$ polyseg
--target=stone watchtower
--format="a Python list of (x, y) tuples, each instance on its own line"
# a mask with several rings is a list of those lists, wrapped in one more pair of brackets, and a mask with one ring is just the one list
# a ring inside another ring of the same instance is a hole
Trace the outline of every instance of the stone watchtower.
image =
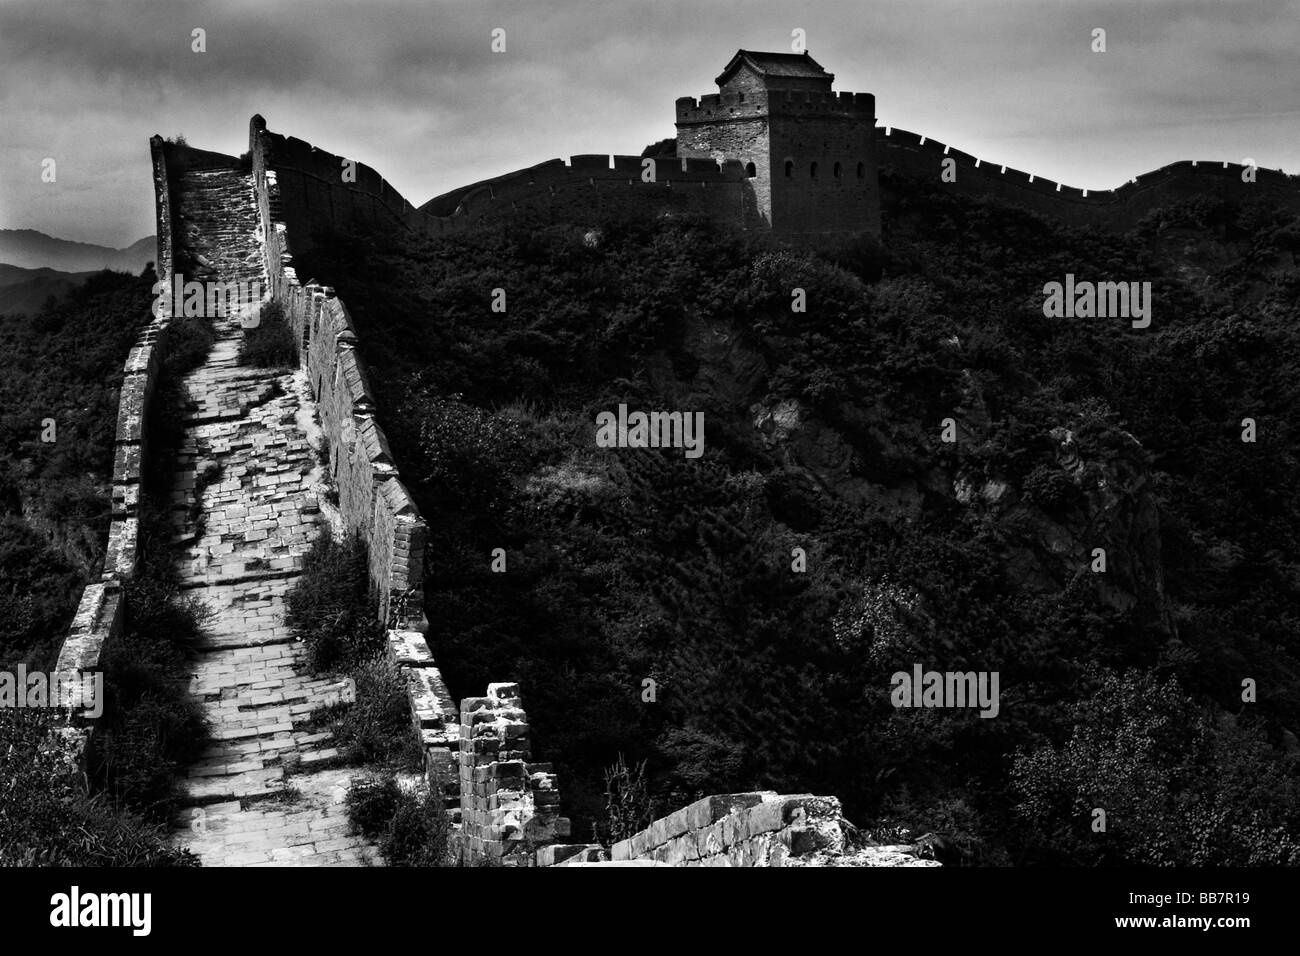
[(833, 77), (807, 54), (769, 53), (739, 50), (716, 80), (720, 93), (676, 100), (677, 156), (737, 160), (743, 163), (753, 187), (754, 214), (776, 233), (879, 232), (880, 217), (875, 142), (874, 95), (831, 91)]

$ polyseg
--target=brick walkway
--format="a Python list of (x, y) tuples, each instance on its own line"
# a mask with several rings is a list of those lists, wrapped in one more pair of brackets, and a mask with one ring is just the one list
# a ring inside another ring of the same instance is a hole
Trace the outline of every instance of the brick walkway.
[[(177, 459), (173, 496), (174, 552), (184, 588), (215, 612), (189, 685), (212, 724), (214, 741), (183, 783), (187, 804), (178, 817), (176, 839), (199, 855), (205, 865), (355, 865), (380, 862), (376, 849), (360, 838), (350, 836), (341, 798), (354, 771), (337, 767), (339, 756), (328, 734), (307, 727), (312, 712), (343, 699), (342, 682), (317, 679), (306, 672), (303, 646), (295, 643), (284, 623), (283, 596), (298, 574), (313, 539), (325, 529), (322, 519), (323, 468), (307, 436), (312, 433), (312, 402), (301, 372), (240, 368), (236, 363), (241, 332), (237, 316), (216, 319), (218, 339), (205, 364), (183, 380), (185, 434)], [(193, 278), (262, 282), (251, 178), (228, 170), (199, 170), (182, 176), (179, 205), (182, 235), (202, 272)]]

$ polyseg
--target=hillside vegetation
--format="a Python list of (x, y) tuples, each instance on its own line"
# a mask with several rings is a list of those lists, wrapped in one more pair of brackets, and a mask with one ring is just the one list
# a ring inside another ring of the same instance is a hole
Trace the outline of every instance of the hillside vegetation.
[(140, 329), (149, 321), (153, 275), (151, 268), (138, 276), (109, 272), (98, 273), (64, 297), (31, 314), (0, 315), (0, 347), (5, 355), (5, 372), (0, 378), (0, 670), (21, 662), (52, 668), (83, 588), (102, 562), (109, 522), (110, 480), (123, 362)]
[[(122, 368), (131, 345), (151, 316), (153, 272), (136, 276), (104, 271), (34, 315), (0, 316), (0, 331), (10, 359), (0, 384), (0, 632), (0, 670), (53, 668), (84, 586), (98, 574), (104, 554), (110, 509), (110, 484)], [(147, 507), (142, 517), (143, 543), (136, 578), (126, 586), (127, 613), (123, 632), (103, 651), (104, 713), (88, 752), (79, 755), (61, 731), (54, 712), (5, 707), (0, 719), (0, 866), (193, 866), (198, 858), (169, 842), (168, 822), (176, 806), (175, 784), (183, 769), (204, 746), (206, 730), (197, 707), (186, 699), (187, 649), (202, 625), (202, 611), (178, 592), (162, 542), (167, 538), (165, 509)], [(175, 328), (162, 373), (164, 389), (211, 346), (211, 334), (203, 323), (189, 322)], [(175, 424), (151, 415), (151, 481), (163, 475), (158, 454), (174, 441)]]
[[(487, 681), (521, 681), (540, 757), (555, 762), (577, 839), (603, 826), (604, 768), (645, 760), (656, 812), (669, 812), (699, 795), (760, 788), (839, 795), (852, 818), (884, 840), (931, 830), (948, 835), (951, 858), (972, 863), (1300, 864), (1295, 727), (1300, 726), (1297, 422), (1300, 401), (1300, 221), (1259, 204), (1234, 208), (1200, 200), (1165, 209), (1123, 237), (1068, 229), (1008, 207), (961, 199), (885, 171), (884, 240), (803, 250), (727, 233), (689, 215), (551, 224), (520, 219), (448, 238), (337, 238), (317, 251), (317, 270), (352, 310), (397, 459), (433, 532), (425, 580), (431, 645), (455, 697), (482, 693)], [(1151, 281), (1155, 308), (1150, 329), (1132, 329), (1127, 318), (1045, 319), (1042, 286), (1071, 274), (1090, 281)], [(594, 416), (616, 407), (704, 412), (706, 452), (596, 447)], [(966, 709), (894, 709), (890, 675), (925, 670), (999, 672), (1002, 701), (993, 720)], [(1242, 442), (1243, 418), (1255, 419), (1258, 440)], [(494, 548), (506, 550), (506, 572), (492, 572)], [(1096, 807), (1107, 811), (1107, 832), (1092, 831)], [(945, 418), (954, 419), (957, 441), (941, 441)], [(1244, 679), (1256, 683), (1257, 701), (1242, 702)], [(491, 310), (496, 288), (506, 290), (506, 311)]]

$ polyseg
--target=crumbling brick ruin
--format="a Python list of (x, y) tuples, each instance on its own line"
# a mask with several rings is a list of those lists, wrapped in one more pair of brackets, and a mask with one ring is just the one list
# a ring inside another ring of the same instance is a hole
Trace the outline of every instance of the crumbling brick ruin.
[(489, 684), (486, 697), (462, 699), (459, 739), (460, 844), (467, 857), (508, 864), (530, 863), (527, 857), (539, 847), (556, 843), (556, 837), (569, 836), (569, 821), (559, 815), (560, 796), (551, 764), (532, 762), (530, 735), (517, 684)]

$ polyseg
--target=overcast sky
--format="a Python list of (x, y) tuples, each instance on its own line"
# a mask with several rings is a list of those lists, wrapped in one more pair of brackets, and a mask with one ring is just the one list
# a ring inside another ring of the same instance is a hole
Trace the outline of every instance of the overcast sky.
[[(62, 237), (120, 247), (153, 232), (153, 198), (147, 142), (151, 134), (184, 134), (190, 144), (236, 155), (246, 150), (248, 117), (260, 111), (271, 128), (374, 166), (415, 205), (449, 189), (558, 156), (580, 153), (639, 153), (647, 143), (673, 135), (674, 99), (717, 91), (713, 79), (737, 48), (789, 50), (791, 29), (805, 29), (809, 51), (835, 78), (836, 89), (875, 93), (879, 123), (914, 130), (986, 159), (1084, 188), (1110, 188), (1139, 173), (1179, 159), (1233, 160), (1300, 173), (1300, 0), (652, 0), (358, 0), (212, 0), (206, 3), (85, 0), (0, 0), (0, 228), (33, 228)], [(41, 183), (41, 162), (49, 156), (57, 161), (57, 183)], [(191, 52), (191, 30), (207, 30), (207, 53)], [(1107, 53), (1091, 53), (1091, 31), (1107, 30)], [(506, 29), (507, 52), (489, 51), (494, 27)]]

